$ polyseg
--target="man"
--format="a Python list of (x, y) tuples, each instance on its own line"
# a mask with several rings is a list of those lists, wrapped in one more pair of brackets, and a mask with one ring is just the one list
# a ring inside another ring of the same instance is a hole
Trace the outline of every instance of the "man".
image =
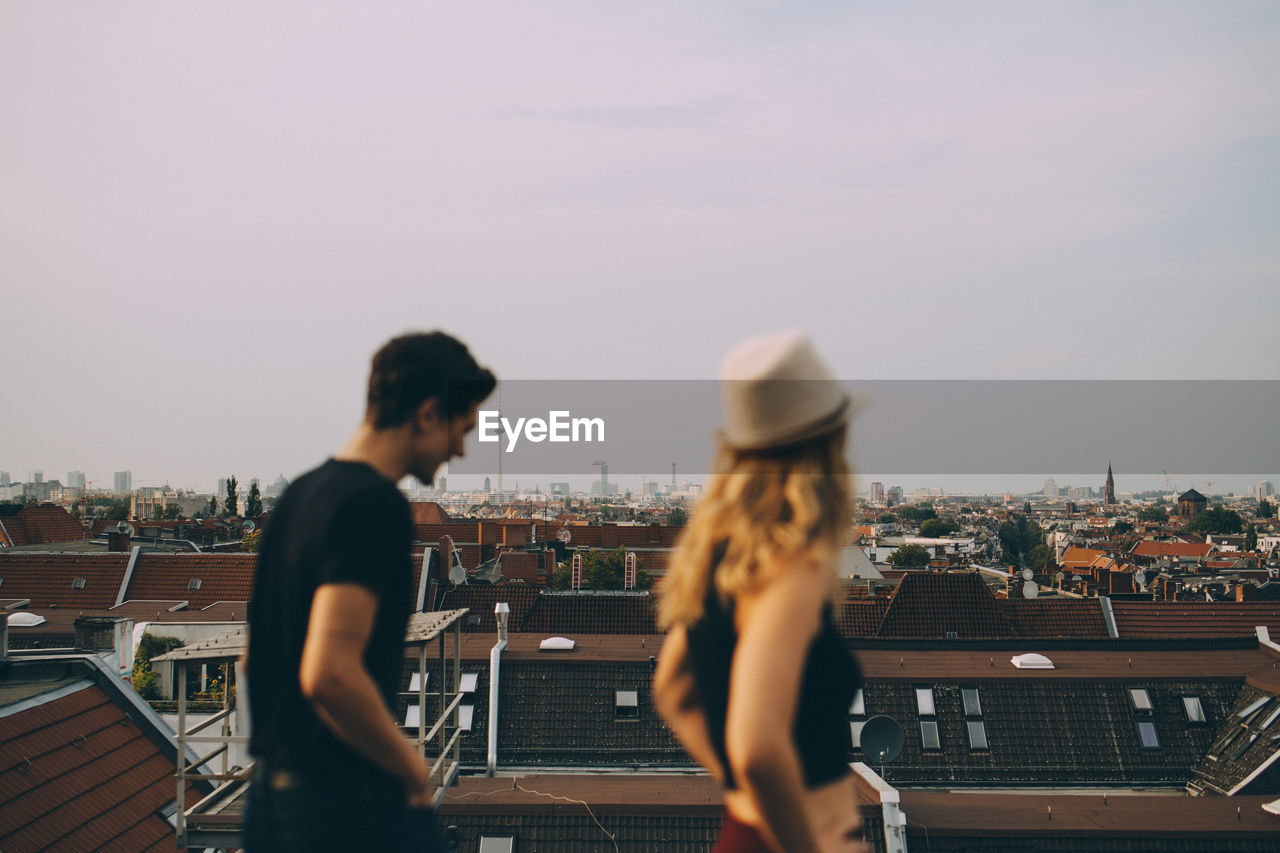
[(245, 824), (245, 848), (252, 853), (281, 851), (438, 849), (444, 840), (432, 808), (433, 791), (424, 761), (395, 725), (390, 706), (399, 687), (405, 630), (411, 603), (411, 514), (396, 484), (406, 473), (430, 483), (440, 465), (463, 453), (465, 436), (475, 427), (478, 406), (495, 388), (494, 374), (478, 365), (463, 344), (440, 332), (396, 337), (381, 348), (372, 361), (365, 420), (335, 457), (295, 481), (283, 495), (263, 536), (249, 618), (248, 674), (252, 728), (250, 750), (257, 762)]

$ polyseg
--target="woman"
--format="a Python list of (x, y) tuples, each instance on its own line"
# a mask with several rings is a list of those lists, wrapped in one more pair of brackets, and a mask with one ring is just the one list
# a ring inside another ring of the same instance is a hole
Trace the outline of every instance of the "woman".
[(853, 779), (846, 761), (851, 747), (847, 711), (861, 680), (858, 667), (833, 623), (833, 599), (839, 588), (834, 569), (842, 535), (851, 519), (850, 470), (843, 454), (849, 403), (804, 335), (790, 332), (744, 342), (726, 357), (721, 374), (726, 419), (711, 483), (694, 512), (663, 585), (660, 618), (668, 634), (654, 679), (655, 701), (668, 724), (692, 756), (725, 786), (725, 817), (716, 851), (863, 852)]

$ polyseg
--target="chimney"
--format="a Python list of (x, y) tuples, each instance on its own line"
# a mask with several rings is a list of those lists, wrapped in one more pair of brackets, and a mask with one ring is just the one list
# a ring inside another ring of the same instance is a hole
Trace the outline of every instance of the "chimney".
[(107, 529), (108, 546), (107, 550), (114, 553), (127, 552), (131, 550), (131, 528), (125, 522), (121, 521), (114, 530)]
[(1252, 601), (1256, 599), (1256, 594), (1257, 590), (1255, 586), (1251, 584), (1241, 582), (1236, 585), (1235, 592), (1235, 598), (1236, 602)]
[(451, 537), (447, 535), (441, 535), (438, 542), (439, 551), (438, 574), (438, 580), (442, 583), (447, 582), (450, 571), (452, 567), (453, 557), (453, 542)]

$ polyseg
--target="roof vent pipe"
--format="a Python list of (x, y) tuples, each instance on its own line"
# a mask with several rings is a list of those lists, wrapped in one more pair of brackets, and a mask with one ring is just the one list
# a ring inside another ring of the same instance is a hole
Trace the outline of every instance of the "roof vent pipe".
[(497, 755), (497, 741), (499, 710), (499, 688), (500, 662), (502, 651), (507, 647), (508, 637), (509, 603), (500, 602), (495, 605), (495, 616), (498, 628), (498, 641), (490, 652), (489, 702), (488, 724), (487, 776), (492, 777), (496, 775)]

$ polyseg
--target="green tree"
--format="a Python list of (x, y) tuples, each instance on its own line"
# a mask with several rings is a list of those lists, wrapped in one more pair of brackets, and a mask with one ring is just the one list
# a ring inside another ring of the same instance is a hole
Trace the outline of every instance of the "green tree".
[(1185, 531), (1212, 534), (1233, 534), (1240, 533), (1243, 528), (1243, 522), (1239, 515), (1234, 511), (1221, 506), (1213, 506), (1202, 511), (1186, 526)]
[(1274, 517), (1275, 511), (1271, 502), (1267, 500), (1261, 500), (1258, 504), (1256, 513), (1257, 519), (1269, 519)]
[(112, 501), (108, 506), (105, 515), (108, 520), (122, 521), (127, 520), (129, 516), (130, 502), (126, 499), (118, 499)]
[(208, 508), (208, 513), (210, 517), (216, 516), (218, 504), (217, 496), (215, 495), (210, 497)]
[(79, 502), (75, 502), (72, 506), (69, 513), (74, 520), (81, 520), (82, 514)]
[(238, 515), (238, 482), (234, 474), (227, 479), (227, 492), (224, 501), (224, 515), (229, 516), (234, 516)]
[(929, 518), (922, 522), (920, 526), (920, 535), (924, 537), (933, 538), (944, 537), (955, 531), (956, 527), (954, 521), (948, 518)]
[(257, 481), (251, 483), (250, 489), (247, 497), (245, 515), (249, 518), (256, 518), (262, 514), (263, 505)]
[(1138, 519), (1145, 522), (1151, 522), (1164, 523), (1168, 521), (1168, 514), (1162, 505), (1154, 505), (1142, 508), (1137, 514)]
[(1044, 532), (1036, 522), (1023, 516), (1015, 516), (1001, 524), (998, 533), (1005, 561), (1021, 568), (1037, 568), (1032, 562), (1040, 562), (1041, 566), (1045, 565), (1047, 549), (1032, 555), (1033, 549), (1045, 543)]
[(932, 556), (929, 550), (919, 544), (908, 544), (900, 547), (888, 556), (888, 562), (895, 567), (922, 567), (927, 566)]
[(166, 520), (176, 520), (182, 517), (182, 508), (180, 504), (175, 503), (173, 504), (167, 504), (164, 509), (161, 517)]
[(154, 635), (148, 632), (144, 632), (135, 651), (131, 682), (135, 691), (145, 699), (159, 699), (158, 674), (152, 670), (151, 659), (183, 645), (184, 641), (175, 637)]
[(684, 508), (677, 506), (671, 508), (668, 512), (666, 518), (666, 524), (669, 526), (683, 527), (687, 521), (687, 513)]
[(880, 514), (876, 520), (880, 524), (890, 524), (897, 521), (897, 516), (891, 513)]
[(1252, 551), (1256, 550), (1258, 543), (1258, 537), (1255, 525), (1251, 523), (1247, 527), (1244, 542), (1244, 551)]
[[(620, 547), (608, 552), (591, 551), (583, 553), (582, 581), (584, 585), (594, 590), (622, 590), (624, 585), (626, 550)], [(553, 588), (559, 590), (571, 589), (572, 554), (567, 559), (559, 564), (553, 578)], [(638, 560), (637, 573), (637, 589), (650, 589), (653, 579), (643, 567), (643, 560)]]
[(898, 513), (899, 517), (905, 520), (921, 523), (929, 519), (937, 518), (936, 512), (933, 507), (926, 504), (921, 504), (916, 506), (903, 506), (899, 508)]
[(1112, 532), (1117, 535), (1125, 535), (1132, 532), (1134, 528), (1131, 522), (1122, 519), (1115, 522), (1112, 527)]

